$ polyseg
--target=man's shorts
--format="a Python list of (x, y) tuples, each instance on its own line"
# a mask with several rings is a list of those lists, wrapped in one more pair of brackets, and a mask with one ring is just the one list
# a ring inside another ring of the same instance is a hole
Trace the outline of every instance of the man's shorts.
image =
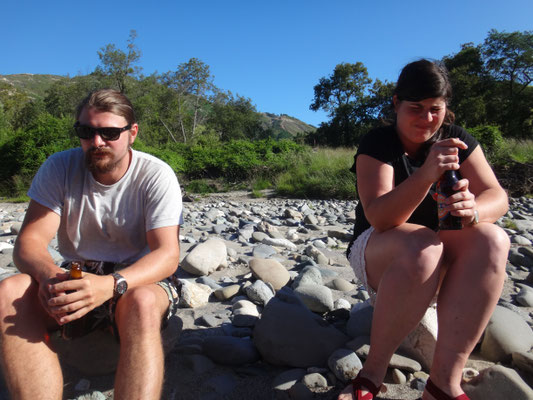
[[(78, 324), (82, 324), (82, 329), (77, 329), (76, 337), (80, 337), (85, 335), (96, 329), (107, 330), (111, 331), (118, 338), (118, 332), (114, 316), (115, 316), (116, 300), (112, 298), (94, 309), (78, 320)], [(180, 284), (176, 276), (172, 276), (156, 283), (166, 292), (169, 300), (169, 305), (166, 315), (163, 317), (161, 329), (163, 330), (167, 325), (168, 321), (176, 312), (178, 307), (180, 288)], [(129, 265), (125, 264), (97, 261), (85, 261), (81, 262), (83, 271), (99, 275), (107, 275), (121, 270)], [(70, 262), (64, 262), (60, 267), (68, 272), (70, 269)]]

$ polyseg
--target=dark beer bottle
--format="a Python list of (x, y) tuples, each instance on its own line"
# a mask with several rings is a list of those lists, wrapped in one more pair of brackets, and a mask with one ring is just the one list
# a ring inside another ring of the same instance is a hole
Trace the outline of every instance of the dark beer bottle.
[[(83, 320), (78, 319), (70, 322), (62, 326), (62, 335), (63, 339), (69, 340), (76, 337), (81, 336), (84, 329), (83, 324)], [(70, 272), (70, 276), (69, 280), (82, 278), (82, 268), (80, 262), (71, 262)], [(72, 293), (71, 291), (66, 293)]]
[(438, 208), (439, 228), (441, 230), (459, 230), (463, 228), (462, 217), (453, 216), (450, 212), (445, 212), (444, 209), (446, 207), (445, 200), (447, 198), (455, 193), (453, 187), (459, 180), (455, 171), (453, 170), (446, 170), (439, 180), (436, 187)]

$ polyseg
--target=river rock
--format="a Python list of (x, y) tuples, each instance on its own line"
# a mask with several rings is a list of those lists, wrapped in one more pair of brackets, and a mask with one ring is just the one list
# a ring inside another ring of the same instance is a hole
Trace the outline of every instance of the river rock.
[(191, 274), (199, 276), (208, 275), (226, 263), (227, 252), (225, 243), (219, 239), (213, 238), (199, 244), (190, 251), (180, 264), (183, 269)]
[(181, 296), (179, 300), (179, 304), (181, 307), (192, 308), (197, 308), (202, 306), (208, 303), (212, 290), (209, 286), (201, 284), (193, 283), (187, 280), (179, 279), (182, 285), (181, 290)]
[(533, 345), (533, 333), (530, 327), (519, 315), (508, 309), (498, 305), (495, 309), (486, 328), (481, 347), (481, 352), (482, 356), (489, 360), (496, 362), (500, 361), (502, 362), (511, 360), (513, 352), (526, 352), (530, 350)]
[(302, 270), (294, 280), (292, 287), (294, 289), (301, 285), (322, 285), (323, 283), (322, 275), (320, 271), (317, 267), (311, 266), (307, 266)]
[(275, 260), (271, 259), (259, 259), (255, 258), (250, 261), (249, 265), (255, 277), (269, 283), (273, 286), (275, 290), (278, 290), (289, 282), (290, 278), (289, 272), (287, 270), (282, 264)]
[(524, 400), (529, 400), (533, 399), (533, 390), (522, 379), (517, 372), (512, 369), (497, 365), (492, 367), (481, 372), (479, 376), (473, 379), (468, 383), (464, 384), (463, 388), (466, 394), (473, 400), (501, 399)]
[(255, 347), (250, 339), (246, 339), (230, 336), (209, 336), (211, 337), (206, 337), (203, 343), (203, 350), (206, 355), (217, 364), (237, 366), (251, 364), (259, 360), (260, 356)]
[(418, 325), (404, 340), (400, 346), (400, 349), (403, 353), (419, 362), (425, 370), (429, 370), (432, 364), (434, 352), (436, 345), (438, 327), (437, 318), (437, 313), (435, 307), (429, 307)]
[(263, 244), (280, 247), (282, 247), (292, 251), (296, 251), (297, 250), (297, 246), (290, 241), (286, 239), (282, 238), (275, 238), (267, 237), (262, 240)]
[(327, 323), (324, 319), (310, 311), (296, 296), (290, 288), (282, 288), (264, 309), (260, 319), (256, 324), (254, 330), (254, 342), (264, 360), (275, 365), (283, 365), (295, 367), (307, 367), (321, 365), (325, 365), (332, 352), (343, 345), (349, 338)]
[(232, 308), (233, 312), (232, 317), (233, 325), (239, 327), (250, 327), (254, 326), (260, 315), (257, 306), (253, 303), (247, 300), (241, 300), (235, 303), (234, 303)]
[(362, 364), (360, 360), (356, 354), (351, 350), (345, 348), (341, 348), (332, 353), (328, 360), (328, 365), (330, 369), (335, 375), (337, 378), (343, 382), (346, 382), (356, 377), (360, 369), (362, 369)]
[(325, 286), (312, 284), (301, 284), (293, 291), (307, 307), (312, 311), (322, 313), (333, 310), (334, 307), (333, 302), (333, 298), (331, 290)]
[(245, 287), (244, 291), (248, 298), (253, 302), (262, 306), (267, 304), (270, 300), (276, 294), (272, 287), (261, 280), (257, 280), (251, 285)]
[(214, 293), (215, 297), (221, 301), (225, 301), (228, 300), (239, 293), (241, 286), (237, 284), (233, 284), (225, 287), (220, 288), (214, 291)]

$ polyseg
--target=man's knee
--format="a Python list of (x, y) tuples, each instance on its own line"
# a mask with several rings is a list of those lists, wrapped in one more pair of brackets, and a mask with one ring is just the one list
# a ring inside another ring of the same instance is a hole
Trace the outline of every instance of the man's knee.
[(17, 274), (0, 281), (0, 316), (4, 317), (8, 314), (11, 314), (17, 300), (25, 298), (32, 298), (33, 296), (37, 297), (37, 288), (34, 282), (30, 276), (26, 274)]
[(165, 305), (164, 300), (168, 303), (168, 299), (163, 299), (164, 293), (162, 289), (160, 294), (152, 287), (141, 286), (143, 287), (137, 287), (127, 291), (120, 299), (117, 305), (115, 318), (119, 331), (125, 328), (127, 329), (133, 326), (145, 330), (152, 330), (155, 328), (159, 329)]

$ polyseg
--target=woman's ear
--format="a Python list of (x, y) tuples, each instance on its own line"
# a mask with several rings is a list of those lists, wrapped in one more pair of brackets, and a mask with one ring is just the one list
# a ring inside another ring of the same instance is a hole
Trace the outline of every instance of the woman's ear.
[(397, 95), (393, 95), (392, 101), (393, 101), (394, 110), (397, 111), (398, 105), (399, 107), (400, 100), (398, 100)]

